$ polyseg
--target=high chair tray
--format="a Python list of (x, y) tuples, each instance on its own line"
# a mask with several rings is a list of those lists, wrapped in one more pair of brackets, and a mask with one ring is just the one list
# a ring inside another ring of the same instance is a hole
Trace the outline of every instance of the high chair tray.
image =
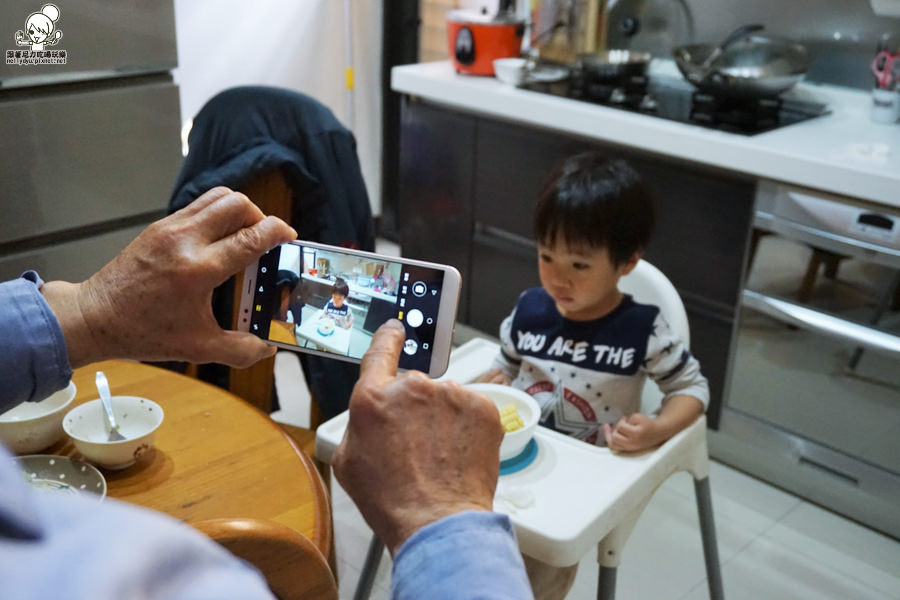
[[(494, 503), (494, 510), (508, 515), (513, 522), (520, 547), (524, 553), (555, 566), (568, 566), (576, 563), (644, 500), (672, 473), (679, 470), (691, 470), (695, 477), (704, 477), (708, 468), (705, 440), (705, 418), (701, 417), (692, 425), (675, 436), (658, 449), (635, 456), (615, 455), (607, 449), (587, 444), (543, 427), (538, 427), (534, 438), (538, 447), (537, 457), (524, 469), (501, 477)], [(481, 339), (475, 339), (454, 351), (446, 378), (464, 383), (469, 382), (486, 369), (497, 352), (497, 344)], [(317, 428), (316, 457), (328, 463), (346, 428), (349, 414), (345, 411)]]

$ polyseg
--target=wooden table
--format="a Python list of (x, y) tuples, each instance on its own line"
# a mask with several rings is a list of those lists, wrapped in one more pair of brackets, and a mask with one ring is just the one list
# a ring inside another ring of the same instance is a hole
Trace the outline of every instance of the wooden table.
[[(95, 371), (102, 370), (107, 376), (113, 395), (134, 395), (148, 398), (158, 403), (165, 411), (165, 418), (157, 433), (153, 449), (140, 456), (134, 465), (119, 471), (101, 469), (107, 481), (109, 496), (166, 513), (189, 524), (213, 518), (251, 518), (272, 520), (296, 530), (312, 541), (325, 557), (331, 556), (333, 537), (328, 495), (314, 463), (268, 416), (239, 398), (219, 388), (192, 378), (152, 366), (124, 361), (105, 361), (76, 370), (73, 378), (78, 390), (73, 406), (98, 397), (94, 383)], [(46, 452), (82, 458), (67, 437)]]

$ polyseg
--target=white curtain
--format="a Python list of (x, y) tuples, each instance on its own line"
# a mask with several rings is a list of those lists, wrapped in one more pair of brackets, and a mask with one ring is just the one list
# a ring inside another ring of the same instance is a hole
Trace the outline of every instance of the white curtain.
[[(252, 84), (271, 85), (294, 89), (313, 96), (328, 106), (343, 123), (349, 124), (350, 115), (345, 84), (345, 69), (348, 63), (345, 47), (345, 3), (337, 0), (253, 0), (175, 0), (179, 66), (173, 73), (180, 88), (182, 121), (191, 119), (211, 96), (229, 87)], [(381, 54), (382, 4), (379, 0), (350, 0), (352, 16), (352, 63), (354, 68), (353, 121), (363, 173), (374, 213), (380, 214), (381, 81)]]

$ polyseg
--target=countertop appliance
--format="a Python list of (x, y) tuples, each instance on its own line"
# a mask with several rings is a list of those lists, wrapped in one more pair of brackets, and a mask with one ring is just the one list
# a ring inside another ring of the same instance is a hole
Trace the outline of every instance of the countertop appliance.
[[(125, 0), (109, 3), (79, 1), (55, 4), (55, 11), (33, 0), (7, 0), (0, 5), (0, 45), (7, 59), (0, 66), (0, 126), (4, 143), (0, 145), (0, 280), (19, 276), (27, 268), (37, 269), (45, 279), (82, 280), (94, 272), (133, 239), (144, 226), (164, 214), (166, 202), (181, 162), (179, 98), (170, 70), (177, 66), (174, 1), (152, 2)], [(52, 25), (55, 43), (38, 50), (16, 32), (27, 31), (35, 18)]]
[(900, 371), (896, 368), (900, 357), (900, 210), (762, 180), (757, 191), (754, 233), (731, 364), (729, 391), (725, 396), (720, 425), (711, 442), (716, 455), (806, 497), (815, 498), (866, 524), (900, 538), (900, 459)]
[(526, 21), (515, 14), (514, 0), (501, 0), (498, 12), (494, 15), (488, 14), (486, 9), (458, 9), (447, 12), (447, 32), (449, 53), (457, 72), (473, 75), (494, 75), (493, 60), (518, 56), (521, 50)]
[(670, 120), (743, 135), (754, 135), (827, 114), (829, 110), (825, 104), (789, 96), (758, 97), (754, 98), (726, 96), (696, 90), (687, 82), (668, 77), (658, 77), (642, 74), (625, 76), (616, 80), (598, 80), (582, 69), (572, 67), (568, 78), (557, 82), (526, 81), (521, 87), (525, 89), (588, 102), (605, 106), (654, 116)]

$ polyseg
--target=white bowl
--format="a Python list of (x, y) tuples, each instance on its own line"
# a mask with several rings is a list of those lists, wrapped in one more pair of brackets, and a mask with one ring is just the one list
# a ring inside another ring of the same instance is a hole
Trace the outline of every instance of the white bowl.
[(540, 408), (536, 401), (528, 394), (515, 388), (504, 385), (484, 383), (466, 384), (467, 388), (485, 395), (493, 401), (498, 410), (512, 403), (515, 405), (524, 425), (521, 429), (506, 433), (500, 447), (500, 460), (504, 461), (518, 456), (532, 438), (540, 418)]
[(70, 381), (67, 387), (38, 402), (24, 402), (0, 415), (0, 439), (11, 451), (21, 454), (31, 454), (49, 447), (63, 437), (63, 431), (61, 424), (66, 413), (66, 408), (70, 405), (76, 394), (76, 386)]
[(121, 469), (132, 465), (140, 455), (152, 447), (156, 431), (164, 419), (163, 409), (154, 402), (145, 398), (130, 396), (112, 396), (111, 401), (119, 432), (127, 439), (118, 441), (108, 441), (108, 432), (100, 399), (91, 400), (71, 410), (66, 416), (63, 422), (64, 431), (71, 437), (76, 448), (85, 458), (107, 469)]
[(493, 60), (495, 77), (499, 80), (505, 83), (516, 86), (520, 85), (524, 82), (526, 74), (526, 59), (520, 58), (502, 58)]

